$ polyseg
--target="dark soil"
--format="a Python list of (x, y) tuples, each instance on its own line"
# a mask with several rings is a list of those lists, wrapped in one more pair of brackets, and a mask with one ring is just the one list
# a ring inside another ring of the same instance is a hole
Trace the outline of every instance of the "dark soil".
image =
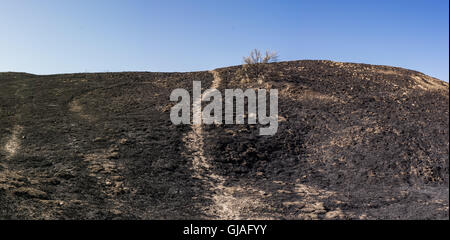
[[(268, 218), (279, 219), (449, 219), (449, 85), (444, 82), (414, 71), (393, 67), (323, 61), (296, 61), (262, 65), (259, 73), (248, 73), (239, 66), (216, 70), (222, 79), (220, 88), (275, 88), (279, 90), (279, 128), (275, 136), (259, 136), (259, 125), (204, 125), (204, 153), (214, 168), (209, 170), (225, 179), (224, 185), (234, 201), (249, 202), (237, 212), (240, 219)], [(170, 120), (170, 93), (177, 88), (192, 89), (192, 80), (200, 81), (205, 89), (212, 85), (213, 76), (210, 72), (168, 73), (126, 72), (52, 75), (42, 76), (20, 73), (0, 73), (0, 219), (215, 219), (224, 217), (207, 210), (215, 208), (217, 192), (200, 179), (192, 176), (192, 155), (182, 138), (193, 129), (189, 125), (174, 126)]]

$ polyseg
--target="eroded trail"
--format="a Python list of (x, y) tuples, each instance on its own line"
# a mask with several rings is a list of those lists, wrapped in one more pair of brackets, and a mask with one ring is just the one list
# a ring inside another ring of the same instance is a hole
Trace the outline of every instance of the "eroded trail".
[[(183, 140), (192, 157), (192, 174), (194, 178), (200, 179), (208, 190), (212, 193), (211, 198), (213, 205), (208, 207), (203, 211), (212, 218), (227, 220), (232, 219), (242, 219), (247, 218), (252, 209), (266, 207), (256, 196), (246, 193), (255, 191), (239, 186), (230, 187), (226, 185), (227, 178), (225, 176), (219, 175), (214, 171), (213, 160), (205, 151), (204, 130), (202, 124), (193, 124), (192, 129), (184, 138)], [(217, 89), (220, 87), (222, 80), (218, 72), (214, 70), (210, 72), (214, 78), (210, 89)], [(201, 99), (200, 99), (193, 102), (193, 106), (201, 106)], [(252, 218), (268, 218), (261, 216), (252, 216)], [(239, 198), (235, 196), (239, 194)]]
[(12, 131), (11, 135), (8, 139), (3, 149), (6, 153), (6, 159), (9, 160), (16, 155), (16, 154), (20, 149), (21, 144), (20, 143), (20, 137), (19, 137), (23, 130), (23, 127), (20, 125), (15, 125)]
[[(120, 139), (112, 142), (108, 148), (102, 148), (86, 153), (82, 154), (83, 162), (87, 164), (88, 175), (94, 179), (96, 179), (99, 190), (103, 193), (106, 199), (107, 208), (114, 214), (120, 214), (124, 204), (117, 199), (117, 195), (127, 192), (129, 193), (129, 188), (125, 186), (122, 174), (124, 167), (120, 162), (116, 161), (118, 157), (120, 143), (124, 139)], [(76, 116), (77, 116), (88, 125), (95, 125), (97, 120), (95, 116), (88, 114), (80, 103), (78, 99), (74, 99), (69, 104), (69, 110)], [(71, 139), (72, 143), (72, 147), (76, 149), (80, 149), (80, 146), (77, 144), (79, 139), (73, 138)], [(93, 141), (105, 141), (105, 139), (99, 138)]]
[(6, 155), (6, 159), (9, 160), (11, 159), (17, 154), (21, 147), (21, 139), (22, 137), (20, 136), (23, 131), (24, 127), (18, 123), (23, 119), (20, 118), (22, 118), (20, 110), (20, 105), (24, 100), (23, 92), (27, 85), (23, 82), (18, 82), (17, 85), (17, 89), (14, 94), (15, 99), (18, 104), (16, 108), (19, 109), (14, 116), (15, 121), (14, 125), (10, 131), (11, 133), (9, 137), (7, 137), (6, 142), (3, 147), (2, 149)]

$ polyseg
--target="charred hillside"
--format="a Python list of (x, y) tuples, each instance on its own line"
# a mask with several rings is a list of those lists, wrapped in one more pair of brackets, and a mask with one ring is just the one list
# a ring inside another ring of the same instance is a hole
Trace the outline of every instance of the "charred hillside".
[[(238, 66), (218, 69), (209, 72), (173, 73), (154, 73), (140, 72), (71, 74), (42, 76), (20, 73), (0, 73), (0, 219), (348, 219), (448, 219), (449, 127), (449, 87), (447, 83), (415, 71), (394, 67), (324, 61), (294, 61), (259, 65), (255, 67)], [(259, 136), (259, 125), (173, 125), (170, 119), (170, 110), (175, 103), (168, 100), (173, 89), (182, 88), (192, 91), (192, 81), (201, 81), (204, 90), (213, 86), (222, 92), (226, 89), (279, 89), (279, 124), (277, 133), (272, 136)]]

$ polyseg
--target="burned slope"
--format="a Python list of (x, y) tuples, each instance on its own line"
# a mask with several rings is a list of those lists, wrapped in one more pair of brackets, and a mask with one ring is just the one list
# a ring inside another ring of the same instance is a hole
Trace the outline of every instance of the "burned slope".
[[(148, 73), (122, 73), (118, 74), (87, 74), (59, 75), (4, 79), (0, 80), (1, 102), (0, 208), (0, 219), (135, 219), (139, 218), (154, 219), (177, 219), (203, 215), (193, 207), (186, 208), (186, 203), (207, 202), (200, 195), (202, 186), (190, 178), (189, 163), (182, 154), (185, 149), (180, 139), (189, 126), (172, 126), (169, 116), (171, 102), (167, 100), (171, 90), (178, 87), (191, 88), (193, 78), (209, 83), (212, 78), (208, 73), (167, 74)], [(191, 200), (197, 196), (198, 200)]]
[[(0, 219), (221, 219), (231, 218), (318, 219), (372, 218), (395, 219), (448, 219), (448, 123), (449, 99), (448, 84), (414, 71), (391, 67), (321, 61), (299, 61), (261, 65), (256, 73), (240, 66), (220, 69), (213, 72), (173, 73), (125, 73), (73, 74), (42, 76), (8, 73), (0, 74)], [(187, 125), (174, 126), (170, 120), (170, 92), (177, 87), (191, 91), (193, 80), (201, 81), (204, 89), (213, 85), (222, 90), (226, 88), (274, 88), (279, 90), (279, 128), (275, 136), (259, 136), (259, 125), (204, 125), (200, 128)]]
[[(258, 127), (248, 126), (230, 126), (211, 128), (210, 151), (220, 172), (236, 176), (235, 184), (245, 184), (271, 195), (271, 199), (284, 218), (384, 218), (388, 219), (421, 218), (448, 218), (448, 126), (448, 84), (414, 71), (391, 67), (321, 61), (301, 61), (280, 63), (264, 66), (256, 73), (248, 74), (240, 68), (219, 69), (225, 83), (224, 88), (274, 88), (279, 90), (279, 130), (275, 136), (258, 136)], [(241, 176), (246, 176), (248, 180), (243, 181)]]

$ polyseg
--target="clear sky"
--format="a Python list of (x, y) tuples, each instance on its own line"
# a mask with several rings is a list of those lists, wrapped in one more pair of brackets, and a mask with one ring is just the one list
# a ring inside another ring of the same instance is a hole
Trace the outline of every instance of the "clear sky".
[(0, 0), (0, 71), (17, 71), (41, 74), (76, 72), (131, 71), (185, 71), (204, 70), (241, 64), (243, 56), (254, 48), (275, 50), (279, 52), (280, 60), (321, 59), (397, 66), (417, 70), (446, 81), (449, 77), (449, 0), (361, 0), (357, 1), (341, 0), (274, 1), (216, 0), (191, 1), (171, 0), (158, 1), (118, 0)]

